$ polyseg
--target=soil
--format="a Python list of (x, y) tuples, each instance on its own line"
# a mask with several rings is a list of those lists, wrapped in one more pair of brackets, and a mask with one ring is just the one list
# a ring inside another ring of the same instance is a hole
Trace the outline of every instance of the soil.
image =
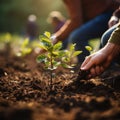
[(36, 62), (36, 55), (33, 53), (23, 58), (19, 58), (11, 55), (6, 54), (3, 50), (0, 53), (0, 120), (120, 120), (120, 66), (112, 67), (108, 69), (100, 76), (90, 79), (86, 80), (83, 76), (78, 78), (78, 71), (71, 73), (68, 69), (59, 68), (55, 71), (56, 75), (55, 73), (53, 80), (53, 86), (51, 91), (49, 83), (50, 77), (48, 71), (44, 69), (43, 65)]

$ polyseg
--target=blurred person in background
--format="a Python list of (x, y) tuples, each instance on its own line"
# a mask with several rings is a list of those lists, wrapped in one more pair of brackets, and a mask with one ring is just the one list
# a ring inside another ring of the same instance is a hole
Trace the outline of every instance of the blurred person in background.
[[(66, 20), (64, 16), (63, 16), (61, 12), (57, 11), (53, 11), (49, 13), (47, 20), (48, 23), (52, 25), (53, 29), (53, 33), (55, 33), (65, 24)], [(68, 40), (69, 39), (65, 39), (63, 42), (62, 47), (62, 49), (66, 49), (67, 48)]]
[(58, 31), (64, 24), (66, 20), (65, 17), (60, 13), (62, 12), (57, 11), (53, 11), (51, 12), (50, 12), (48, 16), (47, 21), (49, 23), (53, 26), (53, 31), (54, 33)]
[(38, 25), (36, 21), (37, 17), (33, 14), (32, 14), (28, 16), (28, 19), (26, 27), (26, 37), (28, 37), (30, 41), (31, 41), (37, 38), (38, 34)]

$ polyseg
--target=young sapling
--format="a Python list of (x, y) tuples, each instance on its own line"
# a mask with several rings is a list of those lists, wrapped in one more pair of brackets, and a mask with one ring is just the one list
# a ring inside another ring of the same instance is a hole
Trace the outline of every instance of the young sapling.
[(83, 52), (81, 51), (75, 51), (75, 48), (76, 44), (69, 44), (69, 46), (67, 50), (65, 50), (65, 54), (66, 53), (62, 58), (62, 66), (66, 68), (70, 68), (70, 69), (75, 67), (76, 66), (75, 62), (74, 64), (72, 60), (77, 56)]
[(39, 55), (38, 54), (37, 61), (38, 62), (40, 62), (38, 63), (43, 62), (45, 64), (45, 68), (50, 71), (50, 90), (52, 90), (53, 84), (53, 71), (59, 67), (60, 66), (62, 66), (66, 68), (72, 68), (73, 66), (74, 65), (70, 63), (71, 59), (72, 58), (76, 56), (82, 52), (80, 51), (75, 51), (73, 52), (75, 44), (73, 45), (71, 45), (70, 50), (61, 50), (62, 46), (62, 42), (59, 42), (55, 44), (52, 43), (51, 36), (50, 32), (45, 32), (43, 36), (42, 34), (40, 37), (40, 44), (38, 46), (45, 51), (47, 51), (43, 53)]

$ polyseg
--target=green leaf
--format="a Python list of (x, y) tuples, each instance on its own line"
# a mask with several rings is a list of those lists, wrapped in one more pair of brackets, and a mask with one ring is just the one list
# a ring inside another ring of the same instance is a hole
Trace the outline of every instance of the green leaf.
[(30, 48), (26, 48), (22, 49), (17, 53), (15, 54), (19, 57), (23, 57), (28, 54), (31, 53), (32, 49)]
[(48, 33), (47, 31), (43, 34), (46, 36), (50, 39), (51, 35), (49, 31)]
[(62, 47), (62, 42), (60, 42), (56, 43), (53, 47), (53, 51), (58, 50), (60, 50)]
[(82, 51), (75, 51), (72, 56), (73, 57), (74, 57), (82, 53)]
[(21, 47), (23, 48), (27, 46), (29, 43), (29, 39), (27, 38), (25, 39), (24, 40)]
[(77, 43), (73, 44), (70, 44), (69, 51), (74, 51), (76, 44)]
[(54, 66), (58, 67), (61, 63), (61, 62), (54, 61), (53, 63), (53, 67)]
[(65, 68), (67, 68), (72, 69), (73, 67), (67, 64), (63, 63), (60, 65), (63, 66)]
[(52, 54), (55, 56), (58, 56), (59, 54), (59, 52), (57, 51), (54, 52), (53, 50)]
[(46, 59), (44, 63), (45, 63), (45, 67), (48, 68), (50, 66), (50, 62)]
[(50, 60), (51, 57), (51, 53), (49, 52), (47, 52), (46, 55)]
[(65, 62), (70, 62), (70, 58), (68, 57), (62, 57), (62, 61)]
[(92, 47), (88, 46), (85, 46), (85, 47), (88, 51), (92, 51)]
[(46, 58), (46, 56), (42, 54), (43, 55), (39, 55), (37, 58), (37, 62), (45, 62)]
[(24, 50), (23, 48), (23, 53), (24, 55), (28, 54), (33, 50), (30, 48), (25, 48)]
[(43, 35), (40, 35), (40, 41), (44, 43), (49, 43), (49, 44), (53, 42), (50, 40), (50, 39)]
[(38, 47), (47, 51), (48, 50), (47, 47), (41, 44), (38, 44)]
[(60, 59), (61, 58), (63, 57), (67, 55), (66, 54), (65, 50), (60, 50), (61, 51), (58, 51)]
[(10, 33), (6, 33), (5, 38), (5, 42), (9, 43), (9, 41), (10, 43), (12, 39), (12, 35)]

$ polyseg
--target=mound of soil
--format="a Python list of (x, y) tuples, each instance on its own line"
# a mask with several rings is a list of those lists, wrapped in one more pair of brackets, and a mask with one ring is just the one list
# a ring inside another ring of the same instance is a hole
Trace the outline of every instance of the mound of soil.
[(87, 80), (78, 76), (78, 72), (72, 73), (65, 69), (61, 68), (55, 71), (55, 75), (53, 79), (53, 87), (51, 91), (49, 83), (50, 78), (49, 72), (44, 69), (42, 64), (36, 63), (36, 55), (33, 53), (30, 55), (23, 58), (19, 58), (14, 56), (8, 56), (2, 51), (0, 54), (0, 120), (120, 120), (120, 67), (118, 66), (110, 68), (104, 72), (101, 76)]

